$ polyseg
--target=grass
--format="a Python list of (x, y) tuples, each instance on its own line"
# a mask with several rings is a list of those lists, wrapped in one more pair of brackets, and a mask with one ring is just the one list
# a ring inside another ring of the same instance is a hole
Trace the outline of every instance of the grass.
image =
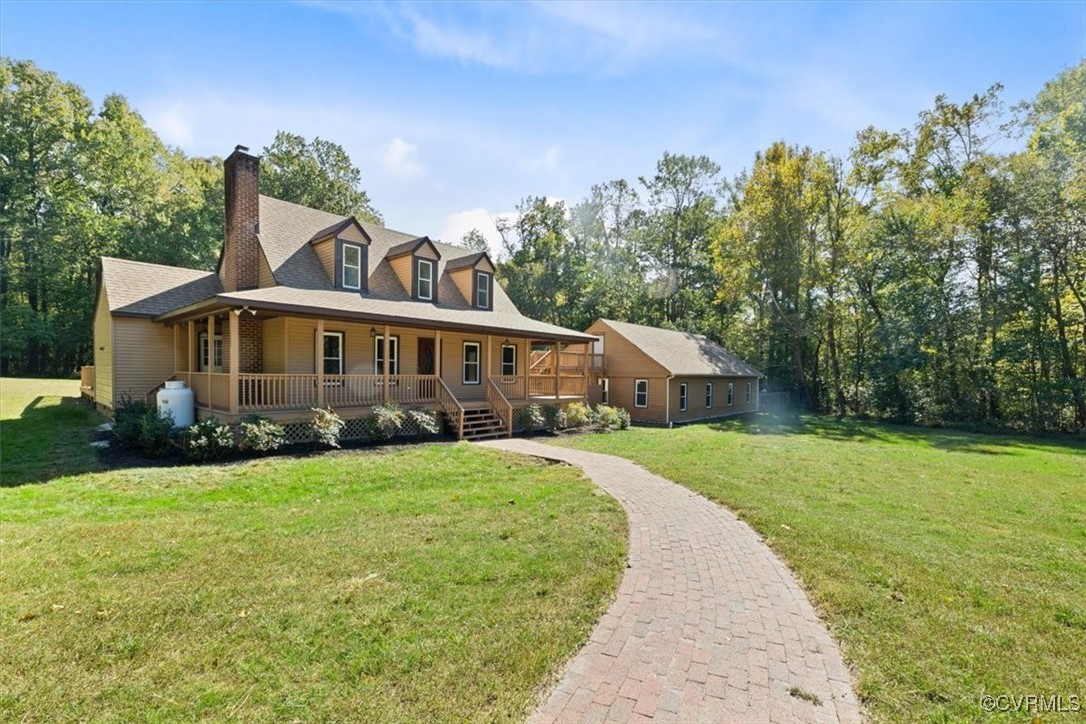
[[(614, 592), (625, 558), (625, 520), (618, 505), (589, 484), (576, 470), (463, 445), (428, 445), (402, 449), (261, 460), (231, 465), (145, 468), (79, 473), (95, 464), (70, 446), (86, 447), (79, 424), (93, 425), (93, 415), (71, 423), (66, 383), (3, 381), (5, 403), (20, 395), (42, 399), (26, 411), (44, 446), (63, 452), (74, 474), (0, 491), (0, 720), (87, 719), (206, 719), (441, 721), (520, 719), (558, 666), (581, 645)], [(12, 461), (9, 440), (29, 447), (31, 422), (9, 418), (17, 405), (5, 404), (2, 434), (4, 477), (12, 464), (23, 480), (48, 479), (27, 460)], [(37, 458), (50, 471), (62, 465)]]
[(775, 424), (765, 419), (694, 425), (671, 430), (638, 428), (629, 433), (563, 438), (559, 444), (626, 457), (727, 506), (756, 529), (797, 573), (858, 673), (858, 692), (873, 719), (881, 721), (965, 721), (989, 718), (978, 702), (982, 695), (1076, 695), (1086, 703), (1086, 453), (1080, 439), (1049, 440), (992, 436), (800, 417)]

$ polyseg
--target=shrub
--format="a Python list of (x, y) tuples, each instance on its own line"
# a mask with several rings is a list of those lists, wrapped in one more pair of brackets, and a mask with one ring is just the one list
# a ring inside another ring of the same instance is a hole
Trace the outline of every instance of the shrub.
[(567, 427), (566, 417), (564, 411), (556, 405), (547, 405), (543, 407), (543, 413), (547, 429), (554, 431)]
[(591, 408), (583, 402), (575, 402), (567, 405), (564, 410), (567, 425), (572, 428), (578, 428), (587, 426), (591, 424), (595, 421), (595, 416)]
[(232, 450), (234, 443), (234, 436), (229, 426), (212, 417), (208, 417), (199, 421), (186, 429), (184, 447), (186, 454), (190, 459), (203, 461), (220, 459)]
[(142, 430), (142, 420), (150, 412), (154, 412), (154, 408), (151, 404), (144, 400), (133, 399), (130, 395), (123, 394), (114, 408), (114, 422), (113, 433), (118, 442), (123, 446), (137, 449), (140, 445), (140, 438)]
[(625, 409), (612, 407), (604, 404), (599, 404), (596, 408), (595, 412), (596, 420), (600, 427), (605, 430), (620, 430), (627, 429), (630, 425), (630, 415)]
[(238, 445), (241, 450), (262, 453), (270, 452), (278, 449), (287, 443), (284, 428), (268, 419), (256, 416), (250, 416), (243, 419), (238, 426)]
[(529, 432), (538, 430), (544, 427), (546, 423), (546, 419), (540, 406), (536, 404), (531, 404), (523, 408), (522, 417), (522, 426), (524, 430)]
[(394, 437), (402, 431), (406, 419), (406, 415), (400, 406), (393, 401), (374, 406), (372, 415), (366, 419), (366, 432), (371, 439), (382, 440)]
[(406, 422), (419, 431), (422, 435), (435, 435), (441, 432), (440, 424), (437, 418), (434, 414), (421, 410), (409, 410), (406, 414)]
[(631, 424), (631, 417), (629, 412), (623, 408), (617, 408), (616, 413), (619, 422), (618, 427), (619, 430), (625, 430), (629, 428)]
[(345, 424), (341, 417), (330, 408), (312, 408), (314, 415), (311, 425), (312, 432), (315, 442), (328, 447), (336, 448), (340, 447), (340, 440)]
[(161, 416), (155, 409), (149, 409), (141, 417), (139, 421), (140, 430), (138, 440), (138, 445), (143, 454), (149, 457), (163, 457), (173, 452), (175, 448), (175, 432), (172, 413), (165, 411)]

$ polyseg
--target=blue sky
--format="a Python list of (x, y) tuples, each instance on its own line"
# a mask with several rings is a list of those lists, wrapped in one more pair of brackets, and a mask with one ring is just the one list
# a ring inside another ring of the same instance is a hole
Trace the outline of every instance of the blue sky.
[(193, 154), (226, 154), (239, 142), (259, 150), (278, 128), (342, 143), (363, 172), (363, 184), (391, 227), (452, 241), (475, 225), (495, 239), (492, 220), (530, 193), (577, 202), (594, 183), (649, 174), (662, 152), (708, 154), (731, 176), (751, 163), (754, 153), (778, 139), (845, 154), (857, 130), (869, 125), (895, 130), (910, 125), (939, 92), (959, 101), (1002, 81), (1008, 104), (1034, 96), (1046, 80), (1086, 57), (1086, 2), (985, 3), (561, 3), (403, 4), (314, 2), (292, 3), (4, 3), (0, 9), (0, 52), (31, 60), (82, 86), (97, 103), (109, 92), (124, 93), (165, 141)]

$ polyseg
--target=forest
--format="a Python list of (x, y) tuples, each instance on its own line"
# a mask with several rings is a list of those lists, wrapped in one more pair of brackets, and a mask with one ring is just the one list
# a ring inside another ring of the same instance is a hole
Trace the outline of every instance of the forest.
[[(1034, 98), (1008, 105), (998, 84), (961, 101), (939, 96), (905, 129), (859, 128), (847, 157), (780, 141), (759, 152), (732, 178), (710, 157), (665, 153), (643, 177), (602, 181), (577, 203), (550, 200), (540, 188), (522, 198), (513, 215), (499, 217), (499, 274), (509, 295), (528, 316), (580, 330), (600, 316), (706, 334), (764, 371), (766, 390), (787, 392), (794, 404), (810, 411), (872, 417), (922, 424), (974, 424), (1034, 432), (1086, 430), (1086, 65), (1085, 61), (1049, 80)], [(122, 95), (109, 95), (97, 108), (82, 89), (27, 61), (1, 58), (0, 77), (0, 372), (5, 375), (69, 375), (92, 358), (91, 322), (99, 256), (106, 255), (214, 270), (222, 234), (222, 159), (193, 157), (163, 143)], [(337, 143), (282, 131), (262, 151), (262, 193), (335, 212), (381, 221), (362, 186), (362, 173)], [(455, 242), (484, 249), (487, 239), (476, 229)]]

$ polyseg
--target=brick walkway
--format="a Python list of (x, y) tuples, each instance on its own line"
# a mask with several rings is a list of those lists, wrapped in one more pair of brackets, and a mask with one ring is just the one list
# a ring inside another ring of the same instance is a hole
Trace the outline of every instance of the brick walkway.
[[(530, 722), (626, 721), (727, 722), (850, 722), (862, 719), (841, 654), (789, 570), (752, 529), (723, 507), (621, 458), (557, 447), (519, 439), (504, 439), (481, 444), (489, 447), (558, 460), (581, 467), (591, 479), (623, 504), (630, 522), (629, 564), (614, 603), (599, 621), (588, 643), (567, 665), (560, 682), (530, 718)], [(790, 694), (789, 689), (818, 697), (819, 704)]]

